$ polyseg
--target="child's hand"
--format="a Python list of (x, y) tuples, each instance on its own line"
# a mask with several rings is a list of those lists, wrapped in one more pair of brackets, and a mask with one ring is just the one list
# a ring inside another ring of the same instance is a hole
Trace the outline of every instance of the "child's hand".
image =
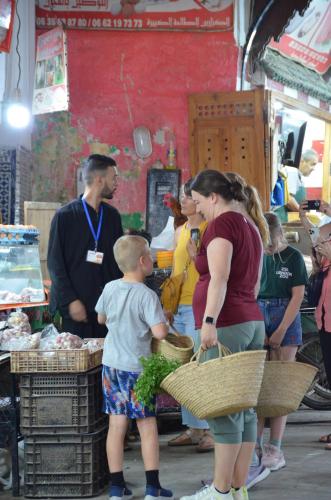
[(284, 336), (286, 331), (283, 328), (279, 327), (273, 332), (273, 333), (269, 339), (269, 345), (271, 348), (272, 349), (279, 349), (283, 340)]
[(174, 316), (172, 312), (170, 311), (164, 310), (164, 314), (166, 318), (167, 322), (169, 322), (170, 325), (172, 325), (174, 320)]

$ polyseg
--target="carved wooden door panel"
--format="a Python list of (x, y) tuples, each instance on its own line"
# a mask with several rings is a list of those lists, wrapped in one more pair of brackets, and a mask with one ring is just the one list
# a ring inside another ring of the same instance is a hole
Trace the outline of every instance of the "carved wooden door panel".
[(270, 176), (270, 162), (269, 155), (264, 152), (268, 151), (269, 139), (267, 92), (263, 88), (251, 91), (199, 94), (189, 96), (190, 152), (191, 171), (193, 175), (206, 168), (211, 168), (222, 171), (231, 171), (239, 173), (251, 184), (257, 188), (265, 206), (269, 206), (271, 185)]

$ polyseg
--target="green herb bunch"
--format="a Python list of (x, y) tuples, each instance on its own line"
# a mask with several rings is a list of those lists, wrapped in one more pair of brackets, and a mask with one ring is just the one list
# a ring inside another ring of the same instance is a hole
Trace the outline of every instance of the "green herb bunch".
[(147, 358), (141, 357), (140, 360), (143, 367), (143, 371), (139, 376), (135, 385), (134, 389), (137, 399), (145, 406), (152, 410), (155, 408), (152, 402), (153, 397), (159, 392), (161, 391), (161, 382), (171, 373), (181, 366), (179, 362), (175, 360), (169, 360), (164, 355), (156, 353)]

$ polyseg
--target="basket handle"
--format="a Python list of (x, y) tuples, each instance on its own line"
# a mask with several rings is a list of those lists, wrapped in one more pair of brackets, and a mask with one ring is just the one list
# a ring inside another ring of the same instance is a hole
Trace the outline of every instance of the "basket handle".
[[(231, 353), (230, 349), (225, 346), (218, 341), (217, 343), (219, 354), (219, 358), (230, 355)], [(205, 350), (202, 349), (201, 344), (199, 348), (193, 355), (190, 361), (192, 362), (192, 361), (196, 360), (199, 365), (200, 362), (200, 356), (204, 354)]]
[(180, 336), (180, 334), (172, 327), (173, 326), (169, 324), (169, 333), (171, 333), (175, 335), (176, 336)]

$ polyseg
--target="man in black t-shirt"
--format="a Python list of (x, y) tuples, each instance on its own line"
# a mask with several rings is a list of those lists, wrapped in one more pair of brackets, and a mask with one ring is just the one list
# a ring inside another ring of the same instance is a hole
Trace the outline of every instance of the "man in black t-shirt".
[(123, 231), (119, 212), (103, 200), (112, 198), (117, 186), (117, 179), (118, 175), (116, 163), (111, 157), (95, 154), (90, 156), (84, 169), (85, 190), (82, 196), (59, 209), (52, 220), (48, 250), (48, 268), (52, 282), (51, 293), (51, 312), (59, 311), (62, 317), (62, 329), (84, 338), (89, 337), (105, 337), (107, 332), (105, 327), (98, 324), (94, 309), (97, 301), (106, 283), (122, 276), (113, 256), (113, 246), (117, 239), (123, 235)]

